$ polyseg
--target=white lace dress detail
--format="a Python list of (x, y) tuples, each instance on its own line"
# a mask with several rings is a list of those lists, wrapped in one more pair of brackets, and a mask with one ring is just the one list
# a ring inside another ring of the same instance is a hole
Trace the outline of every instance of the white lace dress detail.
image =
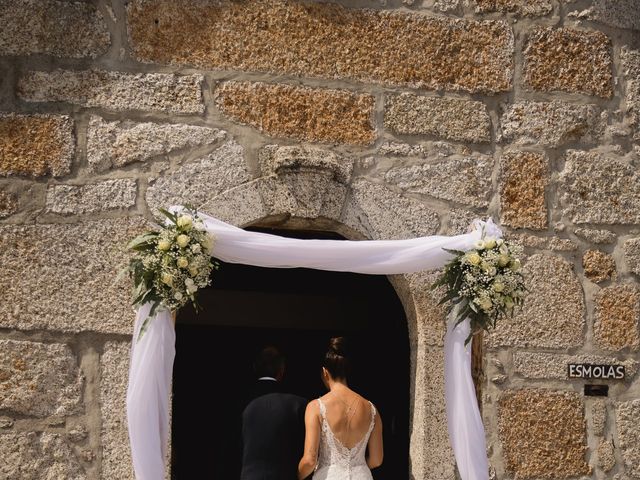
[(326, 416), (326, 408), (322, 400), (318, 399), (322, 420), (322, 426), (317, 465), (316, 470), (312, 478), (314, 480), (373, 480), (372, 474), (366, 463), (365, 453), (369, 438), (374, 426), (376, 411), (371, 401), (371, 418), (368, 430), (362, 439), (352, 448), (346, 448), (334, 435), (328, 423)]

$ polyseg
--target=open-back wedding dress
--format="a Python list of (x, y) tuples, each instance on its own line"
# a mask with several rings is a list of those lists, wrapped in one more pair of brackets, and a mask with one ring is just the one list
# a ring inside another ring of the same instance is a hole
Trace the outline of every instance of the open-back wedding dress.
[(373, 480), (372, 475), (365, 458), (366, 448), (369, 438), (374, 427), (376, 411), (374, 406), (370, 401), (371, 411), (371, 418), (369, 428), (361, 440), (351, 448), (345, 447), (333, 433), (326, 417), (326, 407), (320, 398), (318, 399), (322, 420), (322, 425), (317, 468), (311, 480)]

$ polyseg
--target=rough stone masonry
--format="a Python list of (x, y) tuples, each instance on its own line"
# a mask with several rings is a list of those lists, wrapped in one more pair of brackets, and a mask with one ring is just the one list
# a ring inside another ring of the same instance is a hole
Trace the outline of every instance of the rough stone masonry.
[[(0, 0), (0, 479), (133, 479), (127, 440), (124, 398), (133, 318), (127, 282), (112, 283), (126, 257), (125, 240), (148, 227), (154, 208), (185, 201), (236, 225), (295, 225), (334, 230), (354, 239), (388, 239), (464, 232), (473, 217), (494, 217), (510, 240), (523, 244), (529, 294), (524, 309), (485, 338), (475, 366), (493, 479), (640, 479), (640, 283), (640, 3), (636, 0), (338, 0), (331, 3), (309, 0)], [(411, 474), (417, 480), (454, 480), (456, 474), (444, 419), (442, 368), (443, 310), (426, 288), (436, 272), (422, 272), (393, 280), (407, 312), (412, 349)], [(608, 380), (609, 397), (585, 397), (582, 380), (566, 378), (568, 363), (624, 364), (626, 380)]]

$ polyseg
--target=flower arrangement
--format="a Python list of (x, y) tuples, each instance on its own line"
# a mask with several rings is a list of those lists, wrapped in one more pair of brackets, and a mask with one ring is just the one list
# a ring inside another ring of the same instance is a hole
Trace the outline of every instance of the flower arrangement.
[(140, 306), (148, 302), (152, 304), (148, 317), (143, 321), (138, 337), (140, 339), (157, 309), (163, 307), (171, 311), (175, 311), (190, 301), (198, 309), (196, 294), (198, 290), (211, 284), (211, 272), (220, 266), (211, 256), (214, 245), (214, 237), (206, 231), (204, 224), (193, 208), (188, 208), (180, 216), (163, 209), (158, 209), (169, 221), (160, 229), (146, 232), (131, 240), (126, 247), (136, 253), (122, 273), (128, 272), (133, 282), (132, 306)]
[(513, 315), (515, 306), (523, 305), (526, 288), (520, 271), (521, 263), (517, 256), (523, 251), (520, 245), (512, 245), (500, 238), (486, 237), (475, 242), (473, 249), (466, 251), (443, 248), (456, 256), (444, 267), (443, 273), (431, 286), (432, 290), (442, 285), (446, 285), (446, 291), (438, 305), (451, 301), (447, 308), (448, 315), (455, 305), (460, 304), (455, 321), (455, 326), (469, 316), (471, 329), (469, 335), (465, 341), (465, 345), (470, 341), (474, 333), (484, 329), (494, 328), (499, 318)]

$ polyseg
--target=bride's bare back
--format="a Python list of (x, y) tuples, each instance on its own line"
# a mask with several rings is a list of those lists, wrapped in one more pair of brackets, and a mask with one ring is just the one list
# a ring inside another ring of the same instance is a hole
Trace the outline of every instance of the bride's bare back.
[(343, 387), (339, 392), (333, 391), (326, 394), (321, 399), (326, 409), (326, 419), (335, 438), (344, 446), (350, 449), (355, 447), (366, 435), (370, 426), (372, 415), (372, 407), (369, 401), (347, 387)]

